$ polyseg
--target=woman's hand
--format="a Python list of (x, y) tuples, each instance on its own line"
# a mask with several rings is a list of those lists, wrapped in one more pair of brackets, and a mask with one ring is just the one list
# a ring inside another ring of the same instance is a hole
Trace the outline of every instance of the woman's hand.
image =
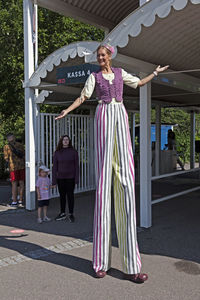
[(66, 109), (61, 112), (60, 115), (55, 118), (55, 120), (57, 120), (61, 119), (67, 115), (69, 113), (81, 105), (87, 98), (86, 96), (83, 96), (79, 97)]
[(54, 119), (56, 120), (60, 119), (66, 116), (67, 115), (67, 111), (65, 110), (61, 110), (63, 111), (59, 114), (61, 115), (59, 115)]
[(138, 87), (142, 87), (143, 86), (149, 82), (156, 76), (158, 76), (158, 74), (164, 71), (169, 68), (169, 65), (163, 66), (165, 67), (161, 67), (159, 66), (161, 65), (157, 66), (156, 70), (154, 71), (149, 75), (142, 79), (138, 82)]
[(52, 189), (57, 187), (55, 186), (57, 185), (51, 185), (50, 188), (52, 188)]
[(164, 71), (169, 68), (169, 65), (167, 65), (163, 67), (162, 67), (159, 65), (156, 69), (155, 71), (158, 73), (160, 73)]

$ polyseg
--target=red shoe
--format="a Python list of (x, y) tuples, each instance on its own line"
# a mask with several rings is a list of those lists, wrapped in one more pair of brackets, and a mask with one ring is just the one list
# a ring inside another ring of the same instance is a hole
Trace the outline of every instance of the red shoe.
[(101, 278), (105, 277), (107, 273), (106, 272), (106, 271), (101, 270), (96, 272), (96, 276), (97, 278)]
[(124, 278), (133, 282), (136, 283), (141, 284), (139, 283), (144, 283), (144, 280), (145, 282), (148, 278), (148, 275), (144, 273), (139, 273), (137, 274), (124, 274)]

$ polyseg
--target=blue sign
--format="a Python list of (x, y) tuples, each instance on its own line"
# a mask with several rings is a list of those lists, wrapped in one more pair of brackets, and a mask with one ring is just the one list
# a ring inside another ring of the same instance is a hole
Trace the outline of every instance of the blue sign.
[[(168, 135), (168, 131), (169, 129), (173, 129), (173, 126), (171, 125), (161, 125), (161, 150), (165, 149), (167, 147), (165, 146), (168, 142), (168, 138), (167, 140)], [(151, 125), (151, 141), (154, 142), (156, 141), (156, 127), (155, 125)]]
[[(173, 125), (161, 125), (161, 150), (162, 150), (166, 149), (166, 145), (168, 142), (168, 131), (169, 129), (173, 129)], [(151, 142), (154, 143), (155, 143), (156, 139), (156, 126), (153, 124), (151, 124)], [(138, 137), (138, 142), (140, 142), (140, 131), (139, 133), (140, 127), (135, 127), (135, 136)]]
[(81, 83), (85, 83), (85, 82), (91, 73), (99, 70), (101, 68), (97, 65), (91, 64), (81, 64), (83, 65), (74, 66), (59, 68), (56, 69), (56, 80), (58, 85), (68, 85)]

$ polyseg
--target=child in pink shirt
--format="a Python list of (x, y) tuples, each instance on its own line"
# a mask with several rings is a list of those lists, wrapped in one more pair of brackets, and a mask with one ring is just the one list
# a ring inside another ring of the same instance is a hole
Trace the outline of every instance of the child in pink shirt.
[[(50, 192), (50, 188), (52, 188), (53, 187), (48, 176), (49, 169), (45, 166), (40, 166), (39, 169), (39, 176), (36, 183), (36, 187), (38, 202), (38, 223), (46, 222), (51, 221), (51, 219), (47, 217), (47, 208), (49, 204)], [(42, 211), (43, 213), (43, 220), (42, 217)]]

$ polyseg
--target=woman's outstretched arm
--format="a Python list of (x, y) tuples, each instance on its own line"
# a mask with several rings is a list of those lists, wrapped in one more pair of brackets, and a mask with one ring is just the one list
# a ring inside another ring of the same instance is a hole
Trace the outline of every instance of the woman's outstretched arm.
[(160, 67), (160, 64), (153, 73), (142, 79), (138, 82), (138, 87), (144, 86), (144, 85), (150, 81), (156, 76), (160, 73), (164, 71), (169, 68), (169, 65), (162, 67)]
[(67, 114), (75, 109), (81, 105), (87, 98), (86, 96), (80, 96), (82, 97), (78, 97), (68, 108), (61, 111), (60, 115), (59, 115), (54, 119), (56, 120), (60, 119), (67, 115)]

